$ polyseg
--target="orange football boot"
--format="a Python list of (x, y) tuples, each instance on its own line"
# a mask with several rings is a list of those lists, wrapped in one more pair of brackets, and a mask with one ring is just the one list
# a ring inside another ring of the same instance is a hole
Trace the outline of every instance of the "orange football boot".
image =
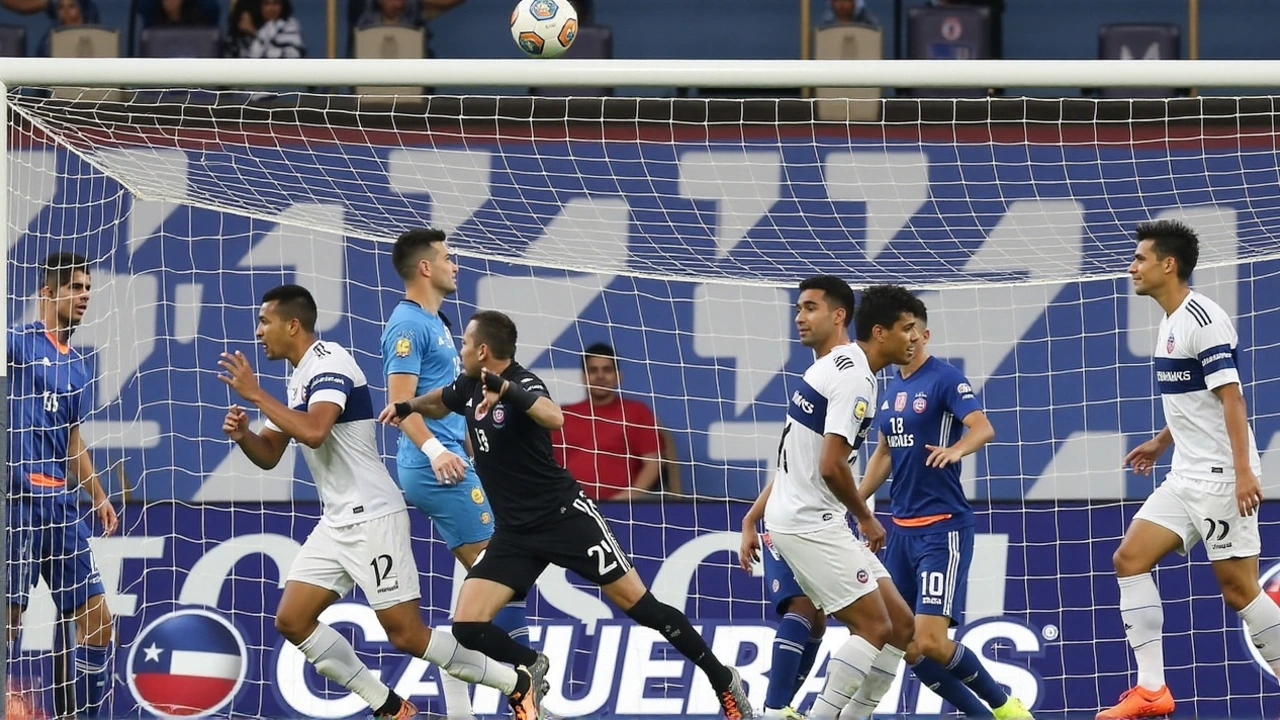
[(1137, 685), (1121, 695), (1118, 703), (1113, 707), (1103, 710), (1096, 715), (1096, 720), (1126, 720), (1138, 718), (1160, 717), (1170, 715), (1175, 710), (1175, 700), (1166, 685), (1155, 691), (1151, 691)]

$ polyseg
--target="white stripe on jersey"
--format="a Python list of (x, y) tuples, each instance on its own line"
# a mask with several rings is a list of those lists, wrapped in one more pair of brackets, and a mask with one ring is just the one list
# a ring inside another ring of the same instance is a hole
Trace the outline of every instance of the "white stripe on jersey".
[(796, 534), (812, 532), (826, 526), (844, 523), (847, 510), (829, 489), (820, 472), (820, 463), (825, 434), (842, 434), (856, 451), (866, 436), (877, 407), (877, 384), (864, 352), (855, 342), (836, 348), (812, 364), (791, 392), (772, 493), (765, 510), (765, 524), (770, 531)]
[[(322, 522), (332, 527), (342, 527), (378, 518), (407, 509), (402, 491), (390, 475), (377, 449), (372, 402), (366, 378), (354, 359), (346, 349), (336, 343), (317, 341), (308, 350), (288, 380), (288, 404), (291, 408), (305, 411), (312, 402), (331, 402), (342, 408), (337, 421), (320, 447), (312, 448), (299, 444), (312, 475), (323, 507)], [(266, 426), (278, 432), (279, 428), (269, 421)]]
[[(1237, 367), (1238, 338), (1232, 320), (1220, 306), (1202, 294), (1192, 291), (1175, 311), (1161, 320), (1154, 357), (1154, 366), (1166, 421), (1175, 442), (1171, 470), (1188, 479), (1211, 482), (1234, 482), (1233, 454), (1227, 432), (1223, 405), (1213, 390), (1224, 385), (1241, 382)], [(1255, 474), (1261, 473), (1260, 459), (1251, 427), (1249, 433), (1250, 464)]]

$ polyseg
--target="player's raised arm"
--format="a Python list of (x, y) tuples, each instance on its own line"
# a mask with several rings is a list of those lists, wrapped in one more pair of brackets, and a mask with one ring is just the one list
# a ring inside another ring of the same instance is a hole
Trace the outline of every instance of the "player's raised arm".
[(549, 430), (558, 430), (564, 425), (564, 417), (561, 408), (546, 392), (545, 386), (536, 377), (524, 376), (513, 382), (483, 368), (482, 376), (485, 387), (485, 402), (489, 407), (503, 397), (517, 409), (524, 412), (539, 425)]
[(258, 467), (269, 470), (277, 466), (288, 445), (289, 437), (283, 433), (266, 427), (260, 432), (250, 431), (248, 416), (245, 410), (238, 405), (231, 405), (224, 420), (223, 432), (238, 445), (248, 458)]
[[(259, 385), (255, 374), (246, 357), (240, 350), (233, 353), (223, 353), (218, 364), (227, 372), (218, 378), (232, 388), (245, 400), (254, 404), (266, 415), (272, 426), (280, 432), (311, 448), (318, 448), (327, 439), (342, 409), (340, 405), (330, 402), (310, 402), (305, 410), (294, 410), (264, 391)], [(318, 376), (311, 390), (315, 392), (332, 389), (339, 390), (346, 379), (340, 376), (328, 376), (323, 374)]]
[(452, 410), (444, 403), (443, 396), (444, 388), (437, 388), (419, 396), (400, 402), (390, 402), (378, 416), (378, 421), (383, 424), (399, 426), (406, 417), (416, 413), (428, 418), (437, 419), (447, 416)]

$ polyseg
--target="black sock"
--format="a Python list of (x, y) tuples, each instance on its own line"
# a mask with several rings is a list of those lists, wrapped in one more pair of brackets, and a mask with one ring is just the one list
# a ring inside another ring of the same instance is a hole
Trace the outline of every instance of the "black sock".
[(732, 674), (711, 651), (705, 640), (694, 629), (686, 616), (678, 610), (657, 600), (649, 591), (627, 612), (628, 616), (639, 624), (658, 631), (670, 644), (704, 671), (717, 694), (728, 690), (732, 682)]
[(452, 634), (462, 646), (479, 652), (496, 661), (516, 666), (530, 666), (537, 661), (537, 653), (529, 647), (514, 640), (507, 633), (492, 622), (456, 622), (452, 627)]
[(394, 691), (390, 691), (386, 700), (379, 708), (374, 709), (373, 715), (376, 717), (383, 716), (393, 716), (399, 712), (402, 704), (402, 700)]

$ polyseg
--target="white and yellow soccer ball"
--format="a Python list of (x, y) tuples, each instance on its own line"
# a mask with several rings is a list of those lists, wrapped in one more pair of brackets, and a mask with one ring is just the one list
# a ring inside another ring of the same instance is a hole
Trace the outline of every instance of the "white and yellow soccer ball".
[(529, 56), (540, 58), (555, 58), (563, 55), (573, 42), (578, 32), (578, 20), (576, 11), (567, 0), (520, 0), (511, 15), (511, 33), (519, 48)]

